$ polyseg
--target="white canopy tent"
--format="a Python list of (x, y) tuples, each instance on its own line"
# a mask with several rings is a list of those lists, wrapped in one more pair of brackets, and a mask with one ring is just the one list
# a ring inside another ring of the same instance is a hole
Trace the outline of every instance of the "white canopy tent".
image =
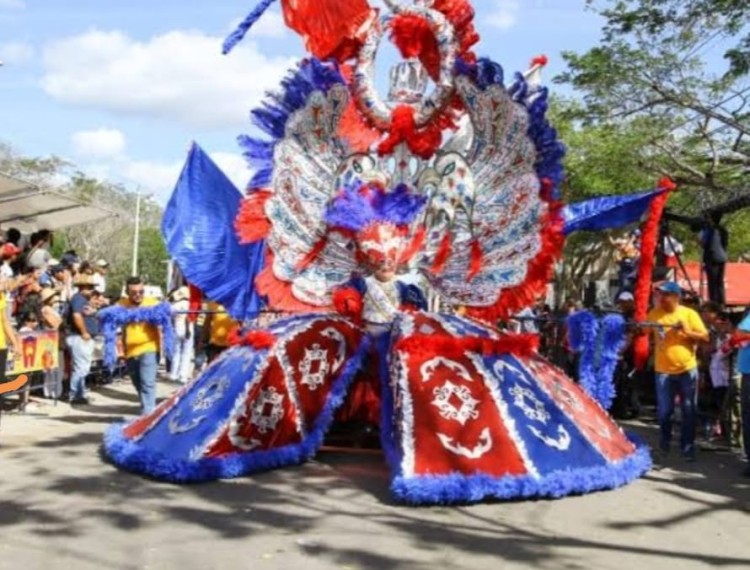
[(4, 230), (13, 227), (26, 234), (42, 229), (57, 230), (67, 227), (102, 220), (116, 215), (116, 213), (97, 206), (88, 205), (61, 193), (41, 188), (35, 185), (5, 174), (0, 173), (0, 228)]

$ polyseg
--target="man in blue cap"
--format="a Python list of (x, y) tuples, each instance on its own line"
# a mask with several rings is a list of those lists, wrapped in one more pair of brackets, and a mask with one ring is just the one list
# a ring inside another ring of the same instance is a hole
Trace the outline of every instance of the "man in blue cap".
[(656, 382), (657, 412), (660, 429), (660, 449), (665, 454), (669, 452), (672, 433), (672, 421), (675, 397), (679, 393), (682, 413), (681, 446), (682, 456), (692, 462), (695, 458), (696, 403), (697, 393), (696, 389), (698, 376), (696, 350), (699, 343), (709, 341), (709, 334), (699, 314), (692, 309), (681, 305), (682, 290), (676, 282), (666, 282), (657, 288), (659, 293), (658, 304), (648, 315), (648, 321), (660, 325), (654, 329), (654, 343)]

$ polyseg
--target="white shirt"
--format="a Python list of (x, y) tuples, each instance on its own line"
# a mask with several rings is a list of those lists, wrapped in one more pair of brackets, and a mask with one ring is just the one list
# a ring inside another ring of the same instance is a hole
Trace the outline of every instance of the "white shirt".
[(670, 236), (664, 238), (664, 252), (666, 256), (672, 257), (683, 254), (684, 249), (683, 245), (675, 238)]
[(95, 290), (103, 295), (106, 291), (106, 279), (103, 275), (99, 273), (95, 273), (93, 277), (95, 284)]

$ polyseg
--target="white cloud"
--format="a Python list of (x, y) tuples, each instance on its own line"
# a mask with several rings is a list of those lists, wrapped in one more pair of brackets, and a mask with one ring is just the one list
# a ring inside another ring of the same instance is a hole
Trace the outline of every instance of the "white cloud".
[(281, 13), (275, 10), (266, 12), (260, 20), (254, 25), (249, 33), (249, 37), (244, 41), (251, 40), (255, 37), (280, 38), (290, 31), (285, 24)]
[(35, 50), (31, 44), (23, 42), (9, 42), (0, 45), (0, 59), (6, 64), (18, 64), (27, 62), (33, 59), (35, 55)]
[(26, 6), (24, 0), (0, 0), (0, 10), (23, 10)]
[(59, 101), (92, 109), (171, 120), (196, 128), (240, 128), (247, 119), (249, 109), (257, 104), (267, 90), (277, 85), (293, 61), (288, 58), (267, 56), (251, 41), (245, 41), (228, 56), (222, 56), (220, 50), (222, 39), (191, 31), (174, 31), (139, 42), (118, 31), (92, 31), (54, 42), (45, 47), (43, 60), (45, 72), (41, 83), (45, 91)]
[[(152, 194), (160, 203), (166, 203), (178, 179), (184, 164), (184, 159), (168, 161), (134, 159), (125, 153), (126, 143), (125, 137), (120, 131), (101, 129), (76, 133), (72, 136), (74, 149), (83, 145), (82, 151), (90, 150), (88, 145), (98, 143), (100, 148), (109, 147), (110, 153), (78, 152), (82, 155), (87, 154), (87, 160), (81, 161), (81, 168), (87, 175), (99, 179), (122, 183), (133, 190), (138, 186), (145, 194)], [(235, 185), (240, 191), (244, 190), (252, 174), (244, 159), (239, 153), (207, 151), (210, 157)], [(188, 150), (186, 146), (185, 157)]]
[(520, 11), (520, 2), (517, 0), (494, 0), (493, 5), (493, 11), (484, 19), (489, 26), (502, 30), (506, 30), (515, 26), (518, 20), (518, 16)]
[[(114, 178), (120, 178), (132, 183), (138, 184), (145, 191), (153, 193), (162, 202), (166, 202), (173, 189), (180, 175), (184, 161), (167, 162), (126, 159), (115, 163), (110, 166), (113, 172)], [(209, 154), (212, 159), (240, 191), (244, 190), (250, 178), (251, 174), (242, 155), (225, 152), (214, 152)]]
[(74, 152), (80, 156), (87, 158), (106, 158), (119, 156), (124, 152), (126, 145), (126, 140), (124, 135), (121, 131), (114, 129), (101, 128), (96, 130), (82, 131), (74, 133), (71, 137)]

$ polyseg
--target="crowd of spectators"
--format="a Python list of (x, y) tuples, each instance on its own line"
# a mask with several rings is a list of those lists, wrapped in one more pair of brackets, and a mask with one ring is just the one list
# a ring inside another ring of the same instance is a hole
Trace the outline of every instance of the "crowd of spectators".
[[(108, 264), (103, 258), (92, 263), (82, 259), (73, 251), (68, 251), (55, 260), (50, 252), (54, 238), (52, 232), (41, 230), (24, 239), (16, 229), (9, 229), (0, 239), (0, 383), (14, 373), (14, 360), (23, 350), (21, 339), (37, 331), (55, 331), (58, 337), (58, 352), (55, 365), (27, 374), (32, 378), (19, 393), (20, 410), (24, 410), (32, 394), (55, 400), (64, 399), (75, 405), (91, 405), (88, 388), (94, 382), (109, 383), (115, 378), (101, 363), (103, 340), (100, 335), (99, 310), (116, 303), (128, 308), (153, 306), (162, 300), (147, 295), (143, 281), (137, 277), (129, 278), (123, 287), (123, 295), (107, 295)], [(170, 292), (168, 300), (172, 305), (176, 344), (171, 362), (164, 362), (159, 328), (143, 323), (134, 323), (123, 328), (118, 347), (122, 373), (126, 373), (140, 397), (142, 413), (148, 413), (156, 404), (156, 381), (160, 364), (166, 364), (168, 379), (184, 384), (229, 346), (229, 333), (237, 325), (220, 305), (206, 302), (195, 311), (190, 311), (189, 288), (183, 285)]]
[[(58, 259), (53, 258), (50, 251), (54, 237), (49, 230), (40, 230), (24, 239), (19, 231), (11, 228), (0, 237), (0, 300), (2, 327), (0, 338), (0, 381), (13, 369), (13, 361), (8, 358), (10, 350), (16, 355), (22, 352), (21, 336), (38, 331), (54, 331), (58, 333), (59, 343), (57, 366), (33, 373), (31, 382), (27, 384), (21, 396), (22, 409), (28, 401), (31, 390), (40, 388), (45, 398), (60, 399), (63, 395), (65, 363), (75, 359), (76, 336), (87, 337), (76, 325), (77, 316), (82, 311), (96, 329), (90, 318), (101, 308), (114, 301), (106, 296), (108, 264), (103, 258), (93, 263), (83, 260), (73, 251), (67, 251)], [(80, 395), (76, 378), (71, 378), (73, 399)], [(85, 307), (79, 306), (85, 296)]]

